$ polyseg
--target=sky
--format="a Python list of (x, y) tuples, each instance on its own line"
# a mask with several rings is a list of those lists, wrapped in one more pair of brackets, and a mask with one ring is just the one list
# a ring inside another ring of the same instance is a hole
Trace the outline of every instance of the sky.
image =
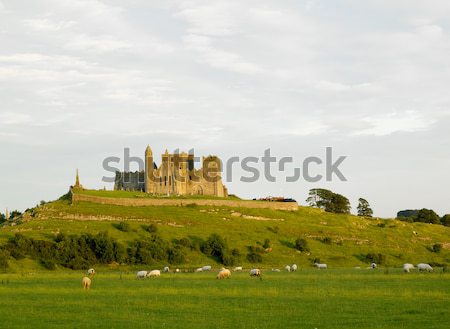
[[(68, 191), (78, 167), (82, 184), (89, 188), (112, 188), (112, 184), (103, 182), (102, 176), (111, 176), (101, 164), (109, 156), (123, 157), (124, 148), (129, 148), (132, 155), (143, 157), (147, 144), (152, 147), (157, 165), (165, 149), (195, 150), (197, 156), (215, 154), (225, 161), (232, 157), (262, 157), (267, 148), (274, 157), (292, 157), (299, 168), (306, 157), (315, 156), (325, 160), (325, 147), (332, 147), (334, 156), (347, 156), (339, 168), (347, 180), (285, 182), (285, 174), (274, 169), (277, 182), (269, 182), (263, 177), (252, 183), (240, 182), (243, 171), (237, 168), (225, 183), (231, 193), (247, 198), (277, 195), (294, 198), (304, 205), (310, 188), (327, 188), (348, 197), (355, 213), (358, 197), (369, 200), (376, 216), (395, 217), (396, 212), (403, 209), (432, 208), (440, 215), (450, 213), (450, 128), (450, 2), (445, 0), (356, 0), (330, 1), (312, 0), (248, 1), (220, 0), (196, 1), (35, 0), (0, 0), (0, 211), (32, 207), (42, 200), (54, 200)], [(324, 165), (311, 165), (311, 172), (324, 174)]]

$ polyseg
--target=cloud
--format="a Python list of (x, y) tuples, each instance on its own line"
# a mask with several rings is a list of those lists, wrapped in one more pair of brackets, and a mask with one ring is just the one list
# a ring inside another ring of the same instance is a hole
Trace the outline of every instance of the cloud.
[(84, 51), (91, 52), (98, 52), (100, 53), (126, 49), (130, 49), (132, 45), (129, 42), (121, 40), (111, 35), (92, 36), (85, 34), (81, 34), (83, 35), (78, 35), (66, 43), (66, 47), (70, 50)]
[(30, 115), (22, 113), (18, 113), (9, 111), (2, 113), (0, 113), (0, 125), (15, 125), (20, 124), (27, 123), (31, 122), (31, 118)]
[(367, 135), (384, 136), (399, 132), (407, 132), (411, 133), (426, 130), (437, 121), (436, 120), (420, 113), (416, 111), (407, 111), (402, 113), (394, 112), (382, 115), (378, 115), (365, 118), (361, 121), (367, 124), (367, 128), (354, 132), (354, 135)]
[(54, 32), (69, 28), (75, 25), (77, 23), (73, 21), (63, 21), (55, 22), (45, 18), (42, 19), (27, 19), (23, 21), (25, 25), (36, 31), (41, 31)]

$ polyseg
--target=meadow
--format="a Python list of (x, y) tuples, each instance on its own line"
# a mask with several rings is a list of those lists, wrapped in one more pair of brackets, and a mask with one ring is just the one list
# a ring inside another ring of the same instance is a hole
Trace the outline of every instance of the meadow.
[(250, 278), (247, 271), (233, 274), (228, 280), (215, 280), (215, 273), (175, 273), (164, 274), (159, 278), (136, 280), (133, 272), (97, 271), (90, 290), (84, 291), (81, 286), (82, 271), (31, 272), (19, 274), (0, 274), (0, 328), (181, 328), (356, 328), (448, 328), (450, 321), (450, 274), (441, 272), (403, 274), (400, 269), (378, 270), (333, 269), (325, 271), (303, 269), (295, 273), (281, 273), (263, 272), (263, 279)]

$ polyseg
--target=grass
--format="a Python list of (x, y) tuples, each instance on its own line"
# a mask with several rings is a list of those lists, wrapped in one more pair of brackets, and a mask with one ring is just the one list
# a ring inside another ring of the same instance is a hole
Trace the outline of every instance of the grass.
[(239, 200), (239, 198), (233, 195), (231, 195), (226, 198), (214, 196), (202, 195), (182, 195), (178, 196), (170, 195), (154, 195), (142, 192), (136, 191), (126, 191), (96, 190), (76, 190), (75, 193), (94, 196), (100, 197), (121, 198), (146, 198), (169, 199), (217, 199), (224, 200), (222, 199), (235, 200)]
[(450, 302), (450, 275), (446, 273), (421, 274), (417, 273), (405, 274), (395, 271), (385, 274), (381, 271), (332, 270), (322, 271), (304, 269), (295, 273), (264, 273), (263, 280), (250, 278), (247, 273), (233, 273), (231, 280), (215, 280), (215, 273), (196, 273), (164, 274), (158, 279), (135, 280), (133, 273), (126, 273), (97, 271), (90, 291), (84, 291), (81, 287), (82, 272), (38, 272), (0, 275), (0, 315), (2, 327), (10, 328), (70, 328), (278, 328), (448, 328), (450, 317), (448, 309)]

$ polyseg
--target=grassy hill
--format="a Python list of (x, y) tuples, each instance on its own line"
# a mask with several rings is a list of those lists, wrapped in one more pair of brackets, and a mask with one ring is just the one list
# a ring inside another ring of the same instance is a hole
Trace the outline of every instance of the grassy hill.
[[(34, 209), (33, 217), (26, 215), (20, 224), (13, 226), (5, 226), (0, 229), (0, 244), (4, 244), (11, 237), (18, 233), (36, 239), (53, 240), (56, 235), (61, 232), (70, 236), (85, 233), (94, 234), (107, 231), (109, 235), (127, 247), (134, 241), (149, 238), (149, 233), (144, 229), (146, 225), (155, 224), (161, 237), (168, 241), (176, 239), (187, 238), (193, 242), (207, 239), (214, 232), (225, 238), (230, 248), (237, 248), (242, 255), (240, 263), (245, 267), (256, 266), (249, 263), (245, 257), (250, 246), (261, 247), (265, 239), (269, 239), (273, 251), (262, 253), (262, 264), (256, 265), (263, 268), (282, 267), (286, 264), (296, 263), (302, 267), (310, 267), (316, 258), (332, 267), (340, 267), (367, 266), (369, 261), (363, 257), (368, 254), (382, 254), (385, 258), (385, 266), (399, 266), (406, 262), (416, 263), (423, 262), (446, 265), (450, 263), (450, 227), (419, 223), (410, 223), (393, 220), (363, 218), (350, 215), (341, 215), (326, 213), (321, 210), (308, 207), (299, 207), (298, 211), (283, 211), (279, 210), (199, 206), (194, 205), (178, 206), (129, 207), (82, 202), (72, 204), (70, 200), (57, 200)], [(219, 265), (196, 249), (188, 249), (186, 256), (186, 262), (179, 267), (194, 267), (206, 264)], [(87, 191), (79, 192), (99, 196), (122, 197), (149, 197), (135, 192)], [(41, 265), (28, 259), (10, 261), (10, 267), (12, 271), (24, 266), (28, 268), (39, 269)], [(305, 239), (311, 252), (299, 252), (294, 247), (295, 240), (299, 238)], [(117, 229), (118, 222), (126, 222), (130, 225), (127, 232)], [(436, 243), (442, 244), (442, 251), (433, 253), (432, 246)]]

